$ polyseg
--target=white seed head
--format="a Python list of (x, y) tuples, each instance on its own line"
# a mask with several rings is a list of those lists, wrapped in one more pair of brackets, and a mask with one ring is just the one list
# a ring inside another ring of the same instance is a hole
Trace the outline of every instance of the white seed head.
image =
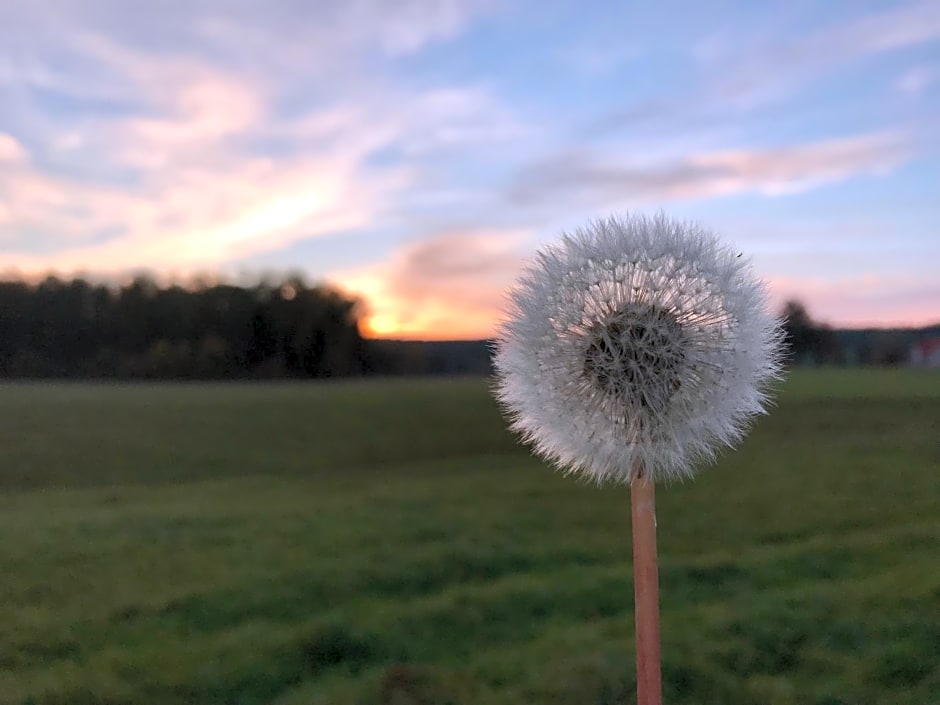
[(511, 419), (512, 428), (540, 454), (564, 470), (584, 473), (596, 480), (630, 481), (637, 474), (659, 481), (691, 476), (697, 468), (740, 440), (753, 417), (765, 411), (769, 383), (781, 374), (782, 332), (779, 322), (768, 313), (765, 288), (752, 274), (749, 262), (696, 224), (679, 222), (660, 214), (654, 217), (638, 216), (611, 217), (562, 236), (560, 244), (541, 250), (510, 293), (508, 315), (496, 338), (497, 397)]

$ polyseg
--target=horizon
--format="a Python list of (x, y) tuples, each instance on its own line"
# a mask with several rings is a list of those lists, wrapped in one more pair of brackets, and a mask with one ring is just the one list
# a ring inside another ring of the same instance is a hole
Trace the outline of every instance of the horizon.
[(141, 8), (112, 0), (0, 6), (0, 273), (31, 280), (47, 276), (123, 279), (143, 270), (160, 281), (261, 279), (266, 273), (303, 275), (309, 284), (327, 283), (364, 300), (366, 336), (399, 340), (482, 340), (491, 337), (507, 290), (535, 250), (592, 218), (630, 210), (695, 220), (752, 259), (756, 273), (769, 284), (774, 313), (790, 298), (803, 302), (813, 319), (836, 328), (919, 328), (939, 323), (940, 220), (940, 6), (930, 1), (757, 7), (742, 1), (706, 8), (679, 2), (632, 8), (593, 3), (594, 14), (568, 3), (412, 0), (395, 6), (378, 2), (242, 5), (218, 1)]
[[(163, 290), (178, 287), (191, 292), (199, 292), (215, 286), (232, 286), (246, 289), (269, 286), (283, 291), (285, 286), (294, 287), (288, 280), (295, 278), (298, 274), (289, 272), (269, 272), (259, 277), (244, 276), (236, 278), (226, 278), (203, 273), (184, 279), (155, 276), (144, 271), (137, 271), (124, 277), (86, 276), (81, 273), (66, 278), (54, 272), (48, 272), (29, 277), (23, 277), (0, 272), (0, 283), (22, 283), (34, 288), (51, 278), (67, 285), (79, 279), (92, 286), (106, 286), (115, 291), (133, 284), (136, 279), (144, 278)], [(928, 330), (940, 327), (940, 314), (922, 324), (840, 325), (818, 318), (804, 300), (793, 298), (782, 303), (795, 302), (804, 306), (813, 324), (841, 332), (890, 331), (913, 331)], [(360, 335), (367, 340), (382, 340), (390, 342), (440, 343), (473, 343), (493, 341), (496, 333), (485, 336), (468, 336), (451, 338), (411, 336), (390, 336), (376, 335), (368, 330), (368, 316), (360, 316), (358, 323)], [(308, 289), (322, 287), (333, 290), (342, 295), (347, 295), (360, 306), (368, 302), (338, 288), (326, 280), (312, 281), (302, 279), (300, 284)], [(782, 306), (771, 312), (778, 317), (783, 317)], [(293, 299), (292, 293), (284, 298)]]

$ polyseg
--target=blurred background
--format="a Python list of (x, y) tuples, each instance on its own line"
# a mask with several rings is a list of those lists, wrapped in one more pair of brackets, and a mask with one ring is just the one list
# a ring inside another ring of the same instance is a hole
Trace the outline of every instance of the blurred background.
[(937, 705), (940, 701), (940, 576), (933, 567), (940, 538), (940, 280), (940, 6), (935, 2), (591, 3), (467, 0), (128, 3), (116, 0), (0, 1), (0, 630), (0, 704), (185, 703), (633, 703), (632, 605), (628, 495), (557, 476), (510, 436), (490, 394), (490, 345), (508, 287), (537, 248), (591, 218), (634, 209), (698, 220), (751, 259), (788, 331), (791, 366), (775, 407), (740, 449), (687, 485), (663, 488), (660, 515), (665, 693), (674, 705)]

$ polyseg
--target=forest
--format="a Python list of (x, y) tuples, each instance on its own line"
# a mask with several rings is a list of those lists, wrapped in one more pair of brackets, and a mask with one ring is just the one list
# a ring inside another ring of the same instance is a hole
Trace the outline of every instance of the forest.
[(76, 279), (66, 281), (50, 277), (35, 285), (9, 281), (0, 283), (0, 376), (20, 378), (262, 378), (351, 376), (369, 373), (373, 365), (358, 327), (359, 303), (326, 286), (306, 286), (298, 277), (248, 287), (223, 284), (186, 287), (175, 285), (162, 287), (144, 276), (118, 287)]

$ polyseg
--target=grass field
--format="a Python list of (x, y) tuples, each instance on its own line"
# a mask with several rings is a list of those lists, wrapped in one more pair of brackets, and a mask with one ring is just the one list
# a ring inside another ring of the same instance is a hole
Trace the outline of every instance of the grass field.
[[(216, 703), (299, 705), (609, 705), (634, 702), (629, 497), (626, 488), (596, 488), (550, 471), (510, 438), (482, 380), (402, 381), (322, 384), (202, 386), (11, 385), (0, 387), (0, 704), (86, 705)], [(662, 488), (658, 494), (665, 702), (669, 705), (935, 705), (940, 704), (940, 375), (907, 371), (796, 372), (744, 445), (691, 483)]]

